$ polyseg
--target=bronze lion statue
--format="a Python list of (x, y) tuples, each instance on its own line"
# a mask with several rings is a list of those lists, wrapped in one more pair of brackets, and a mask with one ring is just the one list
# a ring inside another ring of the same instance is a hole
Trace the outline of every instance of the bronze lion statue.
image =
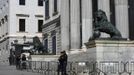
[[(103, 32), (109, 34), (111, 38), (115, 39), (119, 39), (122, 38), (121, 34), (114, 26), (114, 25), (109, 22), (106, 15), (104, 11), (100, 10), (99, 10), (95, 13), (95, 17), (93, 29), (93, 34), (92, 39), (96, 39), (100, 37), (101, 34), (99, 33)], [(90, 39), (91, 39), (91, 38), (90, 37)]]

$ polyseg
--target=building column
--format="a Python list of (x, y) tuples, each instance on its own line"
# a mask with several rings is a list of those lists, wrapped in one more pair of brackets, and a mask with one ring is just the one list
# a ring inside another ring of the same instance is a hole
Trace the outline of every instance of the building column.
[(70, 29), (71, 33), (70, 31), (71, 35), (71, 47), (72, 51), (74, 49), (79, 49), (80, 47), (80, 0), (70, 0), (70, 7), (71, 5), (70, 10), (70, 24), (71, 22), (70, 27)]
[(128, 17), (128, 0), (115, 0), (115, 11), (116, 17), (115, 15), (116, 19), (116, 25), (117, 29), (121, 32), (123, 38), (129, 38), (129, 30)]
[(69, 50), (69, 40), (70, 42), (69, 37), (69, 0), (61, 0), (61, 10), (60, 8), (61, 12), (61, 49), (64, 50)]
[(92, 27), (93, 23), (92, 25), (93, 20), (92, 15), (92, 0), (82, 0), (82, 46), (84, 46), (84, 43), (88, 42), (89, 39), (92, 35)]
[[(110, 0), (98, 0), (98, 9), (99, 9), (103, 10), (106, 14), (108, 21), (110, 21)], [(101, 33), (101, 37), (111, 37), (109, 35), (105, 33)]]
[(53, 0), (49, 0), (49, 14), (50, 18), (53, 17), (53, 12), (54, 14), (53, 8), (54, 10), (53, 5)]

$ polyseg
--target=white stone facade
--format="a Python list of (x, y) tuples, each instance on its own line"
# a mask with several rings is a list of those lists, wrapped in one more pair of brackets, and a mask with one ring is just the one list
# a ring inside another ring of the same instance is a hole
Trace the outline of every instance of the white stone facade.
[[(58, 2), (58, 15), (54, 16), (53, 15), (52, 16), (54, 7), (53, 4), (54, 0), (49, 0), (49, 19), (45, 20), (45, 22), (43, 30), (43, 34), (46, 34), (47, 32), (45, 26), (49, 22), (51, 22), (56, 18), (60, 16), (60, 24), (59, 28), (60, 33), (57, 33), (60, 40), (56, 40), (57, 44), (59, 42), (60, 45), (56, 46), (56, 47), (61, 50), (59, 51), (64, 50), (68, 51), (71, 50), (78, 50), (85, 47), (84, 44), (84, 43), (88, 41), (89, 37), (93, 36), (92, 35), (93, 21), (94, 21), (93, 17), (94, 11), (94, 7), (95, 7), (98, 9), (105, 11), (109, 21), (111, 21), (111, 16), (115, 15), (113, 19), (115, 20), (115, 25), (117, 28), (121, 33), (123, 38), (125, 38), (129, 39), (131, 35), (128, 33), (130, 33), (129, 26), (129, 11), (128, 6), (129, 6), (128, 2), (130, 1), (126, 0), (113, 0), (115, 1), (110, 0), (57, 0)], [(100, 33), (103, 35), (100, 37), (109, 37), (109, 35), (108, 34)], [(52, 44), (52, 42), (50, 41), (48, 41), (48, 47), (50, 48)], [(48, 30), (51, 31), (50, 29), (50, 27), (54, 28), (52, 27), (55, 25), (51, 24), (50, 25)], [(49, 38), (48, 36), (48, 39), (51, 39), (51, 37)], [(44, 3), (45, 5), (45, 0)], [(94, 2), (96, 1), (96, 3)], [(58, 31), (57, 29), (56, 31)], [(97, 5), (94, 5), (95, 4)], [(49, 32), (48, 33), (49, 35)]]
[[(4, 23), (1, 23), (0, 29), (0, 48), (1, 54), (0, 58), (2, 56), (6, 58), (7, 58), (9, 54), (9, 50), (11, 49), (11, 42), (14, 42), (14, 40), (18, 40), (18, 43), (22, 43), (24, 42), (23, 37), (24, 36), (26, 36), (26, 41), (32, 42), (32, 37), (37, 36), (41, 39), (42, 39), (42, 32), (38, 32), (38, 20), (44, 20), (44, 7), (42, 6), (38, 6), (38, 0), (34, 0), (30, 1), (31, 0), (25, 0), (25, 5), (21, 5), (19, 4), (19, 0), (0, 0), (0, 22), (2, 22), (2, 19), (4, 19)], [(19, 29), (19, 19), (25, 19), (25, 30), (24, 32), (20, 32)]]
[[(56, 54), (60, 52), (61, 48), (61, 32), (60, 28), (61, 30), (60, 23), (60, 12), (61, 8), (60, 10), (60, 4), (62, 0), (57, 0), (57, 10), (55, 13), (54, 8), (54, 0), (49, 0), (49, 18), (47, 18), (47, 20), (45, 15), (45, 19), (42, 31), (43, 31), (43, 43), (45, 46), (45, 40), (47, 39), (48, 40), (47, 45), (48, 43), (47, 47), (48, 46), (47, 48), (49, 53), (51, 53)], [(53, 46), (52, 42), (54, 41), (53, 38), (56, 37), (55, 42), (56, 40), (55, 44), (56, 42), (55, 46), (56, 45), (55, 49), (53, 52)], [(44, 2), (44, 9), (45, 7), (45, 0)], [(57, 52), (54, 52), (55, 50)]]

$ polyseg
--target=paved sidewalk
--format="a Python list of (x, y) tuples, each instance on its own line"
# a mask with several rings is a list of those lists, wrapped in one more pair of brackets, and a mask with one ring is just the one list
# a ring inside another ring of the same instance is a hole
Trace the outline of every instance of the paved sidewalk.
[(43, 74), (29, 72), (25, 71), (16, 70), (15, 66), (10, 66), (6, 63), (1, 62), (3, 63), (1, 63), (0, 61), (0, 75), (41, 75)]

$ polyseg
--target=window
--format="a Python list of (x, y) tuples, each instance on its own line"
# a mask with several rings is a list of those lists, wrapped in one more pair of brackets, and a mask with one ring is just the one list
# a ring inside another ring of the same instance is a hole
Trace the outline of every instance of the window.
[(25, 0), (19, 0), (19, 5), (25, 5)]
[(43, 6), (43, 0), (38, 0), (38, 6)]
[(49, 17), (49, 0), (46, 0), (45, 3), (45, 19), (48, 19)]
[(25, 32), (25, 19), (19, 19), (19, 31), (21, 32)]
[(52, 39), (52, 54), (56, 55), (56, 36), (53, 36)]
[(42, 32), (42, 30), (43, 20), (38, 20), (38, 32)]
[(115, 26), (115, 1), (114, 0), (110, 0), (110, 19), (111, 23)]
[(45, 51), (48, 51), (48, 39), (45, 39), (44, 43)]
[(54, 0), (54, 12), (57, 12), (57, 0)]

